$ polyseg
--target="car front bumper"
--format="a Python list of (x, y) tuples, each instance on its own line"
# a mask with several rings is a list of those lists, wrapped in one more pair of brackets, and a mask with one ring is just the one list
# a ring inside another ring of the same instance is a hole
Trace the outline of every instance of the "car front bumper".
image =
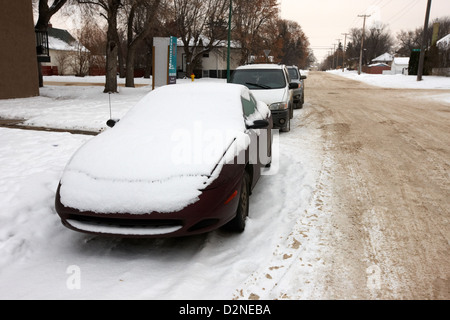
[(203, 191), (196, 203), (190, 205), (179, 212), (167, 213), (152, 212), (148, 214), (100, 214), (92, 212), (82, 212), (74, 208), (65, 207), (61, 202), (60, 195), (61, 184), (57, 191), (55, 201), (55, 208), (64, 226), (75, 231), (91, 234), (109, 236), (117, 236), (125, 238), (156, 238), (179, 237), (210, 232), (224, 225), (235, 217), (239, 201), (243, 173), (224, 184)]
[(287, 127), (290, 119), (290, 116), (289, 109), (284, 109), (286, 110), (273, 110), (271, 111), (273, 119), (273, 127), (282, 129)]

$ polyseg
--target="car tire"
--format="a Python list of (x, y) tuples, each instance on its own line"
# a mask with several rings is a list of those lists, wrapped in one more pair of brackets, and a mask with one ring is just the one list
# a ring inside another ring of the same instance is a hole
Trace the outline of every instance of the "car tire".
[(235, 232), (239, 232), (239, 233), (244, 231), (249, 210), (250, 185), (250, 177), (249, 173), (245, 170), (242, 180), (241, 186), (241, 190), (239, 194), (239, 202), (238, 207), (236, 213), (236, 217), (224, 226), (227, 230)]
[(290, 132), (290, 119), (288, 119), (287, 124), (287, 125), (280, 130), (283, 132)]

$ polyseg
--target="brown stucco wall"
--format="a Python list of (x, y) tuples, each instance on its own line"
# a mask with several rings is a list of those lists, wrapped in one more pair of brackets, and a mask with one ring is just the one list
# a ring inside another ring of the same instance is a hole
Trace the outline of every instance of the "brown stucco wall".
[(35, 96), (39, 95), (39, 87), (35, 37), (31, 1), (27, 0), (0, 0), (0, 99), (21, 98)]

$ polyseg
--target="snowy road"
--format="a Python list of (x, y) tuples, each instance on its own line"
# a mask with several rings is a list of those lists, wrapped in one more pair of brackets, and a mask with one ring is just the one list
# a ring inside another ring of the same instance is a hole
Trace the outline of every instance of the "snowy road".
[[(450, 162), (449, 105), (425, 97), (439, 94), (434, 91), (421, 92), (378, 88), (325, 73), (310, 73), (307, 81), (306, 102), (303, 110), (296, 110), (291, 132), (280, 135), (279, 173), (262, 177), (251, 198), (248, 227), (242, 235), (234, 235), (221, 230), (204, 235), (179, 239), (137, 240), (111, 239), (79, 234), (63, 228), (53, 208), (54, 194), (61, 172), (74, 151), (91, 137), (61, 133), (36, 132), (0, 128), (0, 299), (331, 299), (450, 299), (450, 237), (449, 168)], [(53, 111), (59, 101), (64, 101), (69, 109), (70, 100), (55, 87), (47, 89), (50, 102), (41, 97), (25, 101), (50, 104)], [(124, 113), (126, 100), (134, 92), (127, 90), (118, 97)], [(14, 115), (14, 100), (4, 103), (8, 115)], [(91, 107), (84, 115), (102, 122), (101, 114), (95, 118)], [(77, 117), (83, 118), (82, 106), (76, 106)], [(32, 110), (39, 124), (37, 105)], [(93, 106), (105, 111), (102, 104), (94, 102)], [(18, 111), (26, 119), (25, 106)], [(65, 120), (55, 127), (65, 127)]]
[(325, 158), (330, 159), (331, 166), (325, 169), (331, 172), (323, 184), (330, 188), (331, 197), (325, 197), (322, 212), (330, 214), (330, 223), (326, 229), (329, 249), (333, 254), (327, 257), (326, 289), (323, 293), (323, 298), (402, 299), (450, 299), (450, 182), (449, 178), (450, 162), (450, 109), (448, 103), (442, 103), (426, 98), (435, 95), (448, 95), (450, 90), (423, 90), (385, 89), (371, 86), (332, 75), (312, 73), (309, 79), (309, 99), (311, 112), (319, 117), (316, 125), (321, 126), (325, 142)]

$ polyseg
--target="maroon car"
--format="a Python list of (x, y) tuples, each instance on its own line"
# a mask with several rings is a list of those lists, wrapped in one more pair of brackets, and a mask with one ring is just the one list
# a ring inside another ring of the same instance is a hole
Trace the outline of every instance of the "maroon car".
[(270, 111), (265, 104), (256, 100), (246, 87), (232, 84), (194, 83), (190, 84), (165, 86), (148, 94), (119, 121), (110, 129), (93, 138), (76, 152), (64, 170), (56, 195), (55, 206), (63, 224), (72, 230), (94, 234), (127, 237), (170, 237), (191, 235), (208, 232), (223, 226), (240, 233), (244, 230), (249, 208), (249, 197), (261, 174), (261, 169), (271, 163), (271, 136), (272, 120)]

